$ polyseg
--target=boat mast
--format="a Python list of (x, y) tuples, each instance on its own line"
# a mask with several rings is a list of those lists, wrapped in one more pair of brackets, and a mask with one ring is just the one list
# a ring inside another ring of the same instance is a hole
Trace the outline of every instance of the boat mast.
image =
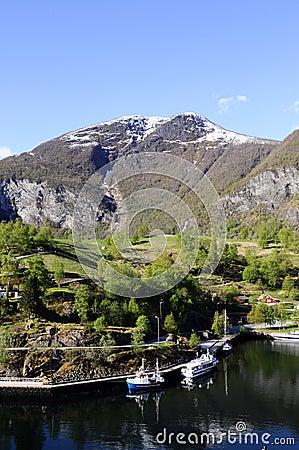
[(142, 358), (142, 362), (140, 370), (143, 371), (145, 371), (145, 360), (146, 359)]
[(226, 343), (226, 336), (227, 320), (226, 308), (225, 306), (224, 313), (224, 340)]

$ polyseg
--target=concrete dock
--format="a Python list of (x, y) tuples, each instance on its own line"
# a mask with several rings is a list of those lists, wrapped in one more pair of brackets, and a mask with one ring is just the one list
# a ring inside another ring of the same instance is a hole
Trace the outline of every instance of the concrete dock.
[[(53, 396), (59, 393), (74, 391), (86, 391), (98, 388), (106, 383), (124, 383), (127, 377), (134, 375), (136, 372), (132, 372), (122, 375), (117, 375), (106, 377), (86, 379), (84, 380), (76, 380), (53, 382), (39, 378), (30, 378), (14, 377), (0, 378), (0, 396), (36, 396), (40, 397)], [(180, 370), (187, 361), (181, 361), (178, 363), (165, 367), (161, 367), (160, 372), (165, 375), (169, 374), (169, 379), (180, 374)], [(148, 370), (148, 375), (155, 372), (152, 370)]]
[[(135, 373), (130, 372), (125, 374), (106, 377), (95, 378), (80, 380), (73, 380), (53, 382), (49, 380), (41, 378), (12, 377), (0, 378), (0, 396), (37, 396), (41, 397), (50, 396), (66, 392), (75, 391), (86, 391), (98, 388), (106, 383), (124, 383), (127, 377), (134, 375)], [(180, 376), (180, 370), (187, 361), (180, 360), (171, 365), (165, 366), (160, 368), (160, 372), (169, 380)], [(211, 351), (216, 352), (220, 350), (226, 340), (230, 340), (232, 336), (225, 336), (227, 337), (217, 340), (209, 340), (201, 342), (201, 347), (205, 352), (208, 348)], [(22, 347), (13, 350), (22, 351), (26, 349)], [(145, 371), (150, 374), (154, 372), (153, 370)]]

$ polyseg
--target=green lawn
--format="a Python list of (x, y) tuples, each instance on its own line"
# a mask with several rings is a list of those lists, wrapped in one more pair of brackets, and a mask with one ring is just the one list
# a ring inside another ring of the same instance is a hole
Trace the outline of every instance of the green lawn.
[[(153, 236), (150, 241), (150, 239), (149, 238), (145, 238), (138, 243), (134, 245), (134, 248), (138, 250), (145, 251), (146, 251), (150, 250), (151, 246), (151, 245), (155, 246), (159, 248), (163, 248), (164, 242), (164, 236)], [(168, 252), (168, 250), (172, 250), (178, 253), (178, 249), (177, 236), (170, 235), (166, 235), (166, 244), (165, 248)]]
[[(60, 262), (63, 264), (65, 272), (74, 274), (79, 277), (86, 276), (85, 272), (76, 258), (76, 253), (73, 244), (72, 238), (67, 239), (55, 239), (57, 249), (56, 253), (46, 254), (41, 255), (46, 265), (50, 271), (54, 270), (56, 265)], [(268, 255), (274, 248), (259, 249), (255, 241), (228, 239), (228, 243), (237, 244), (239, 253), (245, 255), (246, 250), (251, 249), (259, 255)], [(167, 235), (165, 250), (161, 254), (172, 254), (172, 257), (175, 259), (178, 253), (179, 249), (176, 235)], [(263, 291), (256, 285), (252, 285), (244, 281), (238, 283), (241, 292), (250, 295), (254, 295), (259, 296)], [(138, 251), (149, 251), (151, 247), (151, 241), (147, 238), (145, 238), (133, 247)], [(154, 236), (151, 240), (154, 248), (158, 249), (158, 254), (160, 254), (159, 250), (164, 248), (164, 236)], [(282, 300), (287, 300), (281, 289), (267, 289), (267, 293)], [(299, 268), (299, 255), (291, 252), (287, 252), (294, 268)], [(222, 284), (220, 277), (212, 276), (205, 285), (212, 288), (216, 284)], [(22, 264), (27, 265), (29, 257), (22, 260)], [(153, 259), (155, 259), (155, 253), (153, 252)], [(96, 247), (96, 241), (92, 244)], [(149, 260), (151, 255), (149, 254)]]
[(53, 271), (56, 265), (60, 262), (64, 265), (64, 271), (67, 273), (72, 273), (81, 276), (85, 277), (86, 275), (80, 263), (78, 262), (75, 249), (73, 243), (72, 237), (66, 239), (55, 239), (55, 243), (58, 249), (54, 253), (42, 255), (45, 263), (49, 270)]

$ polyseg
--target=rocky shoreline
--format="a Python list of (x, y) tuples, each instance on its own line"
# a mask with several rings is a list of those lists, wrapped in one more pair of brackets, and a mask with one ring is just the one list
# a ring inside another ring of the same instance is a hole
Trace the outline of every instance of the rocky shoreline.
[(145, 357), (149, 369), (154, 367), (156, 358), (159, 358), (160, 364), (166, 366), (173, 364), (178, 361), (184, 361), (190, 359), (194, 353), (188, 346), (187, 339), (182, 338), (179, 343), (171, 342), (134, 349), (121, 347), (128, 345), (130, 341), (129, 333), (118, 330), (109, 330), (109, 334), (112, 334), (119, 348), (100, 347), (100, 340), (101, 336), (97, 333), (87, 333), (80, 329), (64, 330), (57, 327), (44, 327), (37, 331), (28, 330), (10, 334), (6, 345), (9, 349), (2, 351), (4, 357), (0, 369), (0, 377), (19, 377), (40, 378), (51, 383), (92, 379), (124, 375), (134, 372), (140, 365), (141, 357)]
[[(95, 386), (97, 381), (114, 377), (125, 377), (135, 372), (140, 365), (141, 358), (145, 358), (147, 369), (154, 369), (156, 358), (158, 358), (160, 366), (167, 367), (190, 360), (196, 351), (188, 346), (188, 339), (182, 338), (175, 342), (168, 342), (158, 345), (151, 345), (137, 349), (118, 347), (120, 348), (99, 347), (99, 335), (95, 333), (87, 333), (79, 329), (65, 331), (54, 326), (49, 328), (44, 327), (39, 330), (19, 332), (10, 336), (9, 343), (14, 345), (4, 352), (4, 359), (0, 366), (0, 378), (5, 379), (39, 379), (43, 385), (40, 389), (36, 385), (32, 389), (36, 395), (42, 395), (54, 394), (50, 386), (86, 382), (85, 389), (89, 382)], [(238, 335), (230, 341), (235, 345), (250, 340), (260, 340), (271, 339), (271, 337), (263, 333), (251, 332), (245, 332)], [(12, 395), (10, 394), (29, 395), (33, 393), (27, 388), (20, 387), (16, 389), (5, 387), (1, 389), (0, 395)], [(116, 329), (114, 337), (121, 335), (117, 340), (117, 345), (127, 345), (128, 336)]]

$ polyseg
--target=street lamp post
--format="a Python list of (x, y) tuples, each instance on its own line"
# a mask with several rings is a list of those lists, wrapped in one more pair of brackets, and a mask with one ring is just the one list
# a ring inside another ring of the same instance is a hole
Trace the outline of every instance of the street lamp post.
[(160, 341), (160, 318), (157, 316), (154, 317), (157, 319), (157, 340), (159, 344)]

